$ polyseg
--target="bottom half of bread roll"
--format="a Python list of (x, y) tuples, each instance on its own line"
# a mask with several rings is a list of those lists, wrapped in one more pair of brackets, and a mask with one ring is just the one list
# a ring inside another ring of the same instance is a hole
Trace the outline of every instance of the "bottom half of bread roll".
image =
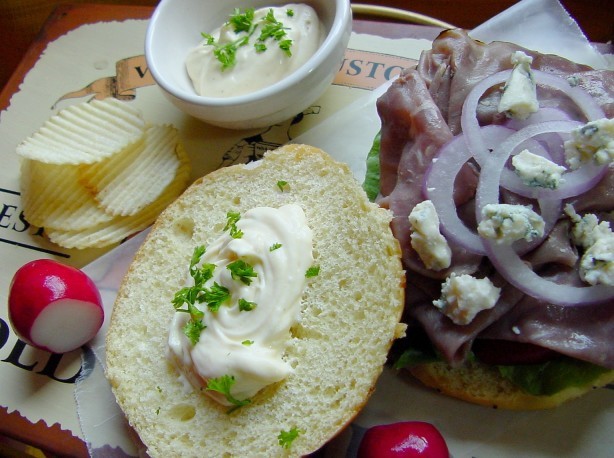
[[(403, 334), (405, 326), (399, 323), (404, 303), (404, 273), (401, 265), (399, 247), (389, 228), (390, 213), (370, 202), (348, 168), (318, 149), (303, 145), (290, 145), (270, 152), (255, 166), (238, 165), (218, 170), (198, 180), (160, 216), (135, 258), (121, 286), (114, 308), (106, 343), (107, 375), (120, 406), (152, 456), (301, 456), (317, 450), (350, 422), (367, 401), (381, 372), (393, 340)], [(254, 396), (249, 404), (231, 412), (186, 382), (167, 356), (169, 327), (175, 313), (172, 303), (175, 292), (183, 286), (194, 246), (208, 244), (225, 226), (228, 212), (243, 212), (256, 207), (278, 207), (291, 203), (301, 206), (313, 235), (313, 258), (319, 269), (318, 275), (307, 282), (301, 298), (299, 320), (290, 329), (283, 358), (292, 369), (287, 377), (264, 388)], [(298, 430), (299, 436), (287, 447), (280, 446), (278, 437), (281, 431)]]

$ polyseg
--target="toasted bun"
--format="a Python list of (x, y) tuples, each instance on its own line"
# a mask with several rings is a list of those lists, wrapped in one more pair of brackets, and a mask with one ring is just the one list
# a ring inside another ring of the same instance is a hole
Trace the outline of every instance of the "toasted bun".
[[(404, 301), (404, 274), (400, 261), (400, 249), (389, 228), (390, 213), (369, 202), (348, 168), (318, 149), (302, 145), (290, 145), (267, 153), (257, 167), (239, 165), (220, 169), (197, 181), (160, 216), (138, 253), (122, 284), (114, 307), (106, 343), (107, 374), (118, 402), (151, 455), (163, 457), (216, 456), (301, 456), (317, 450), (352, 420), (367, 401), (381, 372), (393, 339), (404, 333), (404, 326), (399, 323)], [(313, 233), (315, 262), (320, 266), (320, 274), (309, 282), (302, 298), (300, 323), (292, 329), (285, 357), (294, 370), (287, 378), (264, 389), (252, 399), (252, 403), (228, 415), (227, 409), (181, 381), (177, 371), (166, 359), (169, 324), (175, 312), (170, 300), (182, 285), (194, 246), (212, 241), (221, 232), (228, 211), (244, 211), (257, 206), (278, 206), (295, 202), (302, 207)], [(278, 444), (279, 432), (297, 427), (302, 432), (288, 450)], [(277, 185), (281, 179), (289, 183), (282, 193)]]
[(525, 392), (508, 380), (500, 376), (496, 368), (477, 362), (470, 362), (460, 367), (452, 367), (442, 361), (417, 365), (411, 368), (410, 372), (424, 384), (447, 395), (473, 403), (491, 407), (515, 410), (536, 410), (554, 408), (567, 401), (581, 396), (592, 390), (614, 382), (614, 371), (610, 371), (603, 374), (591, 383), (577, 387), (569, 387), (553, 395), (543, 396), (532, 395)]

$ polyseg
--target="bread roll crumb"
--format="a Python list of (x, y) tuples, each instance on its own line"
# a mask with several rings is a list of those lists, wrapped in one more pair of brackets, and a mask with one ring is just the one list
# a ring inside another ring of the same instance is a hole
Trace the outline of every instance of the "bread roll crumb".
[[(301, 456), (315, 451), (347, 425), (366, 403), (382, 370), (392, 341), (405, 330), (398, 323), (403, 309), (405, 280), (400, 260), (400, 249), (389, 228), (390, 213), (370, 202), (348, 168), (318, 149), (303, 145), (289, 145), (267, 153), (257, 167), (234, 166), (218, 170), (200, 179), (160, 216), (137, 255), (119, 291), (107, 337), (107, 374), (119, 404), (152, 456), (168, 457), (211, 456)], [(303, 296), (300, 322), (292, 330), (285, 357), (294, 370), (285, 380), (267, 387), (253, 398), (252, 403), (228, 415), (226, 409), (184, 383), (166, 357), (168, 329), (174, 310), (170, 300), (182, 284), (194, 245), (209, 243), (223, 229), (228, 211), (243, 211), (258, 206), (278, 206), (294, 202), (302, 207), (314, 236), (313, 255), (321, 273), (309, 282)], [(292, 428), (303, 431), (288, 449), (279, 446), (277, 435)], [(281, 191), (277, 184), (281, 179), (290, 185)]]

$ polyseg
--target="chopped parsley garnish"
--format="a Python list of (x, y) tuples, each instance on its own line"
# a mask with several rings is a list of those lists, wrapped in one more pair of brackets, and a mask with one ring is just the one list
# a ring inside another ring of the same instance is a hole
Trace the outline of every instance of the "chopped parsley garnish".
[(230, 299), (230, 291), (225, 287), (215, 282), (210, 288), (202, 290), (202, 300), (199, 302), (205, 302), (207, 306), (212, 312), (216, 312), (224, 302)]
[(292, 40), (288, 39), (284, 40), (279, 41), (279, 47), (289, 58), (292, 54), (291, 52)]
[(242, 340), (242, 345), (249, 346), (253, 345), (254, 341), (252, 340), (244, 340), (243, 342)]
[(210, 34), (202, 32), (201, 35), (205, 40), (205, 44), (208, 45), (214, 45), (215, 41), (215, 38)]
[(240, 220), (241, 216), (239, 212), (227, 212), (227, 222), (223, 230), (229, 230), (231, 237), (237, 239), (242, 238), (243, 234), (241, 230), (237, 228), (236, 224)]
[(281, 430), (278, 436), (279, 445), (286, 449), (290, 448), (293, 442), (298, 436), (305, 431), (300, 430), (296, 427), (292, 427), (289, 431)]
[(235, 33), (245, 32), (250, 33), (253, 26), (254, 15), (255, 11), (254, 8), (250, 8), (246, 9), (242, 14), (239, 8), (235, 8), (233, 15), (231, 15), (229, 19), (228, 24), (233, 26), (233, 29)]
[(254, 44), (255, 49), (257, 52), (258, 53), (262, 53), (266, 51), (267, 49), (266, 45), (265, 44), (261, 42), (258, 42)]
[(243, 260), (239, 259), (227, 265), (227, 269), (231, 271), (231, 277), (235, 280), (240, 281), (246, 285), (250, 285), (253, 278), (257, 277), (257, 272), (255, 272), (252, 266)]
[(280, 243), (274, 243), (269, 249), (270, 252), (274, 251), (282, 247), (282, 244)]
[(283, 180), (279, 180), (277, 183), (277, 187), (283, 192), (286, 187), (288, 186), (288, 182)]
[(193, 345), (195, 345), (198, 343), (201, 333), (206, 327), (206, 326), (201, 319), (191, 319), (185, 323), (182, 329), (184, 334), (189, 338)]
[[(205, 252), (205, 247), (201, 245), (194, 248), (190, 263), (189, 271), (194, 280), (194, 286), (190, 287), (184, 287), (175, 293), (172, 303), (176, 311), (190, 313), (190, 319), (183, 328), (183, 332), (190, 340), (194, 345), (199, 341), (200, 333), (206, 327), (202, 321), (204, 315), (202, 311), (195, 306), (196, 302), (202, 302), (200, 296), (203, 290), (204, 283), (211, 278), (213, 272), (214, 266), (206, 264), (199, 268), (197, 266)], [(185, 303), (186, 309), (182, 308)]]
[[(256, 52), (261, 53), (266, 51), (267, 47), (265, 43), (269, 38), (275, 40), (280, 48), (289, 58), (292, 54), (290, 49), (292, 45), (292, 40), (286, 38), (287, 34), (283, 23), (277, 20), (274, 15), (273, 9), (270, 9), (264, 18), (255, 22), (255, 12), (253, 8), (246, 9), (243, 13), (239, 8), (235, 8), (233, 13), (229, 18), (225, 25), (231, 27), (236, 34), (245, 34), (235, 41), (221, 44), (211, 34), (205, 33), (200, 33), (205, 40), (204, 45), (214, 47), (213, 53), (217, 60), (221, 63), (223, 71), (234, 66), (236, 62), (236, 55), (239, 48), (248, 44), (250, 38), (260, 26), (260, 33), (254, 45)], [(294, 16), (293, 10), (287, 8), (285, 16), (290, 17)]]
[(258, 305), (254, 302), (248, 301), (242, 298), (240, 298), (238, 302), (240, 312), (241, 311), (251, 311)]
[(206, 390), (218, 392), (224, 395), (227, 401), (234, 405), (226, 413), (230, 413), (237, 409), (250, 403), (252, 401), (249, 399), (239, 400), (235, 398), (230, 392), (231, 388), (235, 382), (235, 377), (231, 375), (224, 375), (218, 378), (208, 379)]
[(246, 44), (246, 39), (239, 39), (239, 40), (221, 45), (217, 45), (214, 51), (214, 55), (217, 59), (222, 65), (222, 70), (232, 67), (236, 61), (236, 54), (239, 47)]
[(311, 278), (316, 276), (319, 275), (320, 270), (320, 266), (310, 266), (312, 267), (308, 268), (305, 274), (305, 275), (307, 278)]
[(205, 248), (203, 245), (195, 247), (191, 258), (189, 270), (190, 274), (194, 281), (194, 285), (190, 287), (184, 287), (175, 293), (172, 303), (177, 312), (184, 312), (190, 314), (190, 318), (182, 328), (183, 332), (190, 340), (193, 345), (197, 345), (201, 333), (207, 326), (203, 323), (204, 313), (195, 305), (205, 303), (208, 308), (211, 312), (216, 312), (224, 302), (228, 301), (231, 297), (229, 289), (215, 282), (209, 288), (205, 287), (205, 283), (213, 277), (215, 265), (206, 263), (199, 267), (197, 266), (205, 252)]
[(268, 39), (271, 38), (278, 42), (279, 47), (289, 58), (291, 55), (290, 48), (292, 44), (292, 40), (284, 38), (287, 36), (286, 29), (282, 22), (278, 21), (275, 17), (272, 9), (270, 9), (262, 22), (264, 24), (258, 39), (259, 42), (264, 42)]

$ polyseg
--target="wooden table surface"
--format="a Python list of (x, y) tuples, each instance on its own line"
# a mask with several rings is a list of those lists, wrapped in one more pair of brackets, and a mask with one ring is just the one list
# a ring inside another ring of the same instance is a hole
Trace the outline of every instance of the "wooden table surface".
[[(69, 3), (75, 4), (80, 3), (115, 4), (153, 6), (157, 4), (159, 0), (0, 0), (0, 78), (0, 89), (4, 86), (31, 45), (36, 39), (45, 21), (57, 5)], [(398, 8), (430, 16), (464, 28), (472, 28), (517, 2), (516, 0), (358, 0), (353, 2)], [(614, 6), (612, 0), (559, 0), (576, 20), (591, 41), (604, 43), (614, 40)]]

